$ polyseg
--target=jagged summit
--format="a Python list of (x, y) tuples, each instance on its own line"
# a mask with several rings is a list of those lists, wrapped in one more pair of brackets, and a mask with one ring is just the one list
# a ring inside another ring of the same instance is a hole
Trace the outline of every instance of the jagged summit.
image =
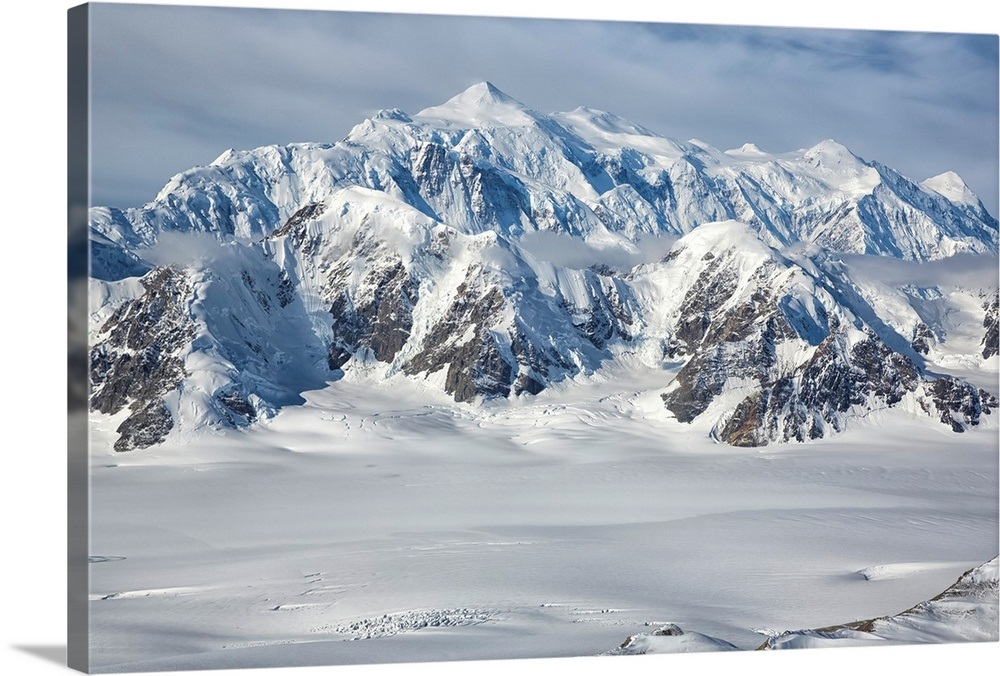
[[(140, 237), (154, 241), (163, 230), (194, 230), (246, 237), (266, 236), (304, 204), (321, 198), (332, 189), (356, 185), (386, 192), (433, 217), (466, 231), (498, 230), (505, 233), (557, 230), (605, 240), (657, 233), (681, 235), (705, 223), (731, 219), (747, 222), (769, 245), (813, 244), (835, 251), (884, 255), (922, 260), (997, 249), (997, 222), (958, 177), (948, 173), (920, 185), (876, 162), (865, 161), (841, 143), (827, 139), (808, 149), (771, 154), (752, 144), (724, 152), (703, 141), (678, 142), (606, 111), (583, 107), (564, 113), (542, 114), (484, 81), (412, 117), (398, 109), (387, 109), (358, 124), (341, 143), (268, 146), (250, 151), (228, 151), (207, 167), (196, 167), (173, 178), (149, 205), (128, 211), (127, 219)], [(114, 241), (107, 223), (95, 226)]]

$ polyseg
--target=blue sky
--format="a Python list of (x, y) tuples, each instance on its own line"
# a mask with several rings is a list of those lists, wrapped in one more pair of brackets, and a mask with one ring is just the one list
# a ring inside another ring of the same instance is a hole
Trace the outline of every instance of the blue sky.
[(584, 105), (611, 111), (670, 137), (702, 140), (725, 150), (750, 141), (773, 153), (806, 147), (833, 137), (866, 159), (882, 161), (918, 181), (950, 169), (962, 175), (995, 216), (998, 212), (998, 43), (995, 35), (776, 28), (274, 10), (92, 4), (93, 203), (129, 207), (149, 201), (174, 172), (209, 162), (228, 147), (247, 148), (274, 143), (341, 140), (356, 123), (382, 108), (398, 107), (411, 113), (444, 101), (476, 81), (487, 80), (533, 108), (548, 112)]

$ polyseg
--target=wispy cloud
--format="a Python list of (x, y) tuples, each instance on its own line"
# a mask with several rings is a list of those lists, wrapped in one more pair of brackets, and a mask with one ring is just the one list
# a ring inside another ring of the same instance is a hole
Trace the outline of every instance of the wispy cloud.
[(678, 238), (671, 235), (640, 235), (634, 246), (623, 240), (620, 246), (608, 246), (600, 248), (585, 242), (577, 237), (555, 232), (539, 231), (525, 234), (518, 240), (518, 246), (538, 259), (562, 266), (577, 269), (584, 269), (598, 264), (607, 265), (622, 271), (627, 271), (639, 264), (655, 262), (665, 256)]
[(952, 285), (976, 288), (993, 288), (997, 286), (999, 258), (995, 255), (980, 255), (961, 253), (946, 259), (931, 261), (908, 261), (880, 256), (852, 255), (841, 255), (851, 271), (852, 277), (878, 281), (891, 286), (912, 285), (919, 287), (931, 287), (941, 285)]

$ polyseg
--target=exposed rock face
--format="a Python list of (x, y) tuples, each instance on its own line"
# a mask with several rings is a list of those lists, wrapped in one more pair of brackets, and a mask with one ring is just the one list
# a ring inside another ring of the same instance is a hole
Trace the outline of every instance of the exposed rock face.
[[(706, 264), (680, 304), (671, 353), (694, 354), (677, 375), (675, 389), (663, 395), (664, 404), (682, 422), (690, 422), (703, 413), (732, 379), (741, 379), (765, 386), (780, 377), (777, 368), (776, 345), (796, 335), (780, 310), (778, 299), (781, 289), (771, 289), (769, 284), (776, 271), (774, 264), (765, 260), (750, 277), (748, 288), (741, 287), (739, 274), (730, 255), (716, 255), (710, 251), (701, 256), (701, 261)], [(766, 402), (747, 402), (741, 412), (745, 418)]]
[(202, 428), (233, 428), (251, 425), (283, 406), (302, 402), (301, 391), (321, 386), (330, 377), (322, 362), (328, 346), (315, 333), (315, 325), (306, 314), (292, 275), (263, 256), (258, 243), (244, 247), (223, 247), (212, 251), (213, 260), (193, 260), (188, 267), (159, 267), (138, 280), (125, 280), (99, 329), (92, 329), (90, 355), (91, 409), (111, 415), (126, 409), (131, 413), (120, 428), (116, 450), (131, 450), (162, 442), (169, 432)]
[(713, 436), (724, 443), (739, 446), (760, 446), (773, 442), (806, 441), (844, 430), (848, 417), (895, 405), (917, 390), (922, 380), (918, 367), (906, 357), (894, 351), (870, 328), (860, 332), (845, 322), (849, 316), (832, 297), (809, 285), (810, 277), (779, 257), (762, 252), (742, 254), (728, 248), (711, 251), (682, 250), (681, 241), (664, 263), (695, 268), (697, 276), (678, 306), (675, 332), (666, 352), (670, 355), (692, 354), (661, 399), (679, 422), (689, 423), (707, 413), (720, 398), (745, 393), (729, 411), (716, 407)]
[(414, 180), (421, 188), (421, 192), (425, 198), (441, 195), (444, 191), (449, 179), (449, 175), (455, 167), (447, 149), (443, 145), (436, 143), (421, 143), (416, 145), (411, 153), (411, 159), (412, 175)]
[[(703, 270), (680, 306), (680, 318), (675, 332), (678, 339), (684, 341), (691, 350), (705, 339), (722, 306), (738, 291), (738, 276), (736, 271), (722, 266), (710, 265)], [(717, 257), (709, 251), (702, 260), (711, 261)], [(722, 332), (717, 329), (716, 334)]]
[(409, 172), (396, 171), (391, 179), (407, 197), (409, 202), (438, 217), (445, 213), (463, 212), (459, 221), (475, 233), (493, 227), (507, 228), (534, 217), (528, 190), (519, 178), (466, 151), (447, 147), (437, 142), (420, 140), (403, 160), (409, 162)]
[(706, 411), (717, 396), (721, 395), (730, 378), (747, 378), (759, 382), (768, 378), (770, 365), (773, 360), (773, 352), (769, 352), (766, 345), (751, 358), (743, 358), (745, 343), (715, 345), (701, 351), (690, 359), (681, 370), (676, 379), (677, 387), (662, 396), (664, 403), (680, 422), (689, 423)]
[[(863, 415), (866, 410), (893, 406), (909, 393), (916, 393), (922, 382), (917, 367), (904, 356), (892, 351), (873, 335), (847, 349), (843, 335), (834, 333), (819, 346), (811, 359), (793, 375), (783, 377), (748, 396), (739, 404), (717, 433), (719, 440), (735, 446), (761, 446), (773, 441), (802, 441), (823, 437), (830, 431), (843, 431), (848, 413)], [(951, 376), (924, 383), (923, 406), (957, 434), (980, 424), (983, 415), (988, 415), (997, 409), (997, 397)]]
[(982, 355), (985, 360), (1000, 352), (1000, 326), (998, 326), (998, 305), (1000, 305), (1000, 294), (993, 296), (992, 302), (988, 301), (983, 306), (986, 311), (986, 315), (983, 323), (986, 332), (982, 341), (983, 348)]
[(715, 253), (708, 251), (698, 257), (702, 270), (680, 303), (672, 353), (694, 353), (676, 377), (676, 387), (661, 397), (680, 422), (691, 422), (706, 411), (713, 402), (732, 382), (754, 383), (755, 394), (747, 397), (737, 408), (724, 435), (740, 445), (757, 445), (750, 440), (760, 435), (759, 427), (765, 420), (771, 394), (765, 390), (781, 380), (782, 375), (777, 356), (778, 345), (797, 336), (780, 309), (781, 288), (772, 288), (773, 281), (781, 277), (774, 263), (768, 259), (761, 262), (746, 282), (740, 280), (738, 260), (731, 251)]
[(499, 322), (505, 305), (503, 295), (496, 286), (470, 291), (470, 283), (474, 280), (466, 280), (458, 289), (451, 305), (446, 314), (433, 328), (424, 343), (424, 349), (409, 360), (403, 369), (409, 374), (432, 373), (448, 365), (444, 389), (459, 402), (472, 400), (477, 396), (509, 396), (515, 370), (504, 353), (511, 354), (510, 344), (501, 345), (502, 336), (490, 329)]
[(328, 206), (322, 203), (310, 202), (296, 211), (282, 226), (271, 233), (270, 237), (275, 238), (291, 234), (301, 240), (304, 236), (304, 225), (310, 221), (320, 217), (325, 211)]
[(853, 345), (847, 358), (836, 350), (818, 349), (804, 373), (804, 399), (808, 405), (818, 406), (822, 402), (842, 413), (851, 406), (860, 405), (873, 398), (890, 406), (900, 402), (905, 394), (915, 390), (919, 382), (919, 374), (914, 364), (904, 356), (894, 352), (872, 333), (867, 338)]
[(100, 330), (101, 340), (92, 347), (90, 357), (91, 409), (114, 415), (128, 405), (132, 413), (117, 430), (121, 435), (114, 447), (121, 451), (145, 447), (162, 440), (173, 425), (172, 417), (161, 397), (178, 386), (186, 374), (179, 354), (189, 343), (194, 336), (193, 324), (186, 309), (192, 290), (186, 277), (177, 269), (166, 267), (154, 270), (141, 280), (146, 292), (141, 298), (121, 304)]
[(839, 431), (844, 430), (846, 414), (856, 408), (889, 407), (899, 402), (906, 393), (915, 391), (919, 383), (917, 368), (905, 357), (893, 352), (873, 335), (849, 347), (843, 332), (835, 331), (817, 347), (812, 357), (793, 373), (779, 378), (772, 384), (762, 384), (761, 391), (750, 395), (740, 403), (717, 435), (722, 442), (738, 446), (760, 446), (772, 441), (804, 441), (823, 437), (828, 429)]
[(933, 405), (940, 417), (941, 422), (951, 427), (954, 432), (963, 433), (970, 427), (980, 425), (981, 415), (987, 415), (997, 409), (997, 397), (966, 382), (950, 377), (943, 377), (931, 382), (927, 388)]
[(359, 348), (369, 349), (378, 361), (391, 362), (409, 338), (412, 322), (412, 310), (418, 299), (417, 289), (404, 265), (398, 259), (385, 267), (369, 269), (363, 286), (372, 292), (364, 297), (355, 299), (345, 290), (336, 297), (330, 309), (333, 319), (333, 339), (329, 348), (328, 362), (331, 370), (341, 368)]
[(612, 285), (606, 289), (602, 286), (592, 287), (588, 299), (589, 304), (582, 308), (565, 301), (559, 306), (571, 316), (575, 327), (595, 348), (602, 350), (615, 339), (628, 342), (634, 339), (630, 328), (636, 320), (622, 299), (616, 287)]
[(914, 330), (914, 336), (911, 345), (915, 352), (925, 355), (928, 355), (930, 351), (930, 346), (935, 340), (933, 333), (924, 323), (918, 323)]
[(231, 389), (233, 390), (220, 392), (216, 394), (216, 398), (225, 408), (228, 423), (232, 426), (240, 424), (251, 424), (257, 420), (257, 411), (245, 394), (236, 389)]
[(126, 452), (151, 446), (159, 443), (164, 440), (174, 424), (173, 418), (162, 400), (157, 399), (144, 402), (137, 402), (132, 409), (132, 413), (116, 430), (120, 435), (113, 445), (115, 452)]
[(402, 364), (403, 371), (409, 375), (432, 374), (447, 366), (444, 383), (445, 391), (461, 402), (475, 399), (539, 393), (556, 377), (579, 371), (581, 351), (589, 360), (607, 358), (609, 344), (630, 342), (633, 317), (614, 282), (602, 281), (591, 272), (582, 273), (587, 290), (585, 304), (576, 305), (563, 298), (547, 300), (529, 310), (546, 323), (541, 327), (531, 325), (523, 315), (528, 311), (519, 304), (537, 303), (538, 299), (526, 299), (523, 292), (502, 285), (494, 273), (473, 264), (466, 272), (466, 278), (456, 289), (446, 311), (421, 339), (414, 352)]
[[(918, 365), (888, 345), (902, 338), (889, 330), (848, 278), (834, 278), (826, 268), (800, 267), (772, 249), (762, 249), (751, 233), (735, 224), (714, 224), (681, 239), (659, 265), (682, 273), (660, 273), (673, 287), (684, 291), (671, 315), (673, 329), (662, 344), (666, 358), (688, 357), (661, 400), (682, 424), (712, 416), (712, 436), (723, 443), (739, 446), (760, 446), (775, 442), (808, 441), (845, 430), (848, 419), (899, 405), (908, 396), (957, 432), (979, 424), (980, 416), (992, 412), (989, 395), (955, 379), (925, 380)], [(918, 353), (928, 354), (935, 336), (927, 325), (918, 324), (911, 346)]]

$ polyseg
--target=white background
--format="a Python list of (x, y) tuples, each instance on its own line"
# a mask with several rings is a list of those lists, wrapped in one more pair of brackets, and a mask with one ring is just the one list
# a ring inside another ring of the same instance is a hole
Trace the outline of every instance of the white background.
[[(5, 3), (0, 22), (0, 48), (3, 52), (0, 141), (2, 270), (0, 415), (3, 491), (0, 608), (3, 636), (0, 648), (0, 673), (18, 675), (63, 673), (64, 667), (37, 654), (55, 657), (65, 644), (65, 312), (65, 71), (66, 10), (75, 3), (56, 0)], [(258, 673), (270, 676), (328, 673), (346, 676), (380, 676), (406, 674), (508, 674), (513, 668), (526, 675), (571, 672), (578, 674), (628, 673), (637, 675), (670, 673), (827, 674), (898, 672), (910, 674), (990, 672), (1000, 661), (1000, 643), (978, 645), (841, 649), (793, 652), (598, 658), (420, 665), (225, 671), (213, 673)], [(575, 3), (572, 13), (552, 0), (471, 3), (439, 0), (416, 2), (421, 12), (662, 21), (998, 33), (997, 11), (976, 0), (916, 4), (869, 0), (842, 0), (816, 7), (799, 2), (717, 0), (651, 10), (645, 1), (621, 0), (611, 3)], [(213, 0), (214, 5), (393, 11), (414, 11), (404, 2), (287, 1), (241, 2)], [(198, 4), (182, 0), (171, 4)]]

